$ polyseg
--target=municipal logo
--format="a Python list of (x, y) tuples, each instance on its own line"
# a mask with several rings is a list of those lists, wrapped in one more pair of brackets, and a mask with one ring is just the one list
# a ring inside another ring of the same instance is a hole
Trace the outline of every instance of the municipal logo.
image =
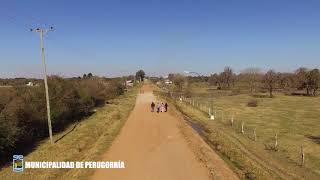
[(13, 155), (13, 172), (22, 172), (24, 167), (23, 166), (23, 155)]

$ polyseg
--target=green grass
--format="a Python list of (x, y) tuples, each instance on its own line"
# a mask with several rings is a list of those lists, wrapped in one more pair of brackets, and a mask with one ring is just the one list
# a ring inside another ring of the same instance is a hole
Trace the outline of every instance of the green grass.
[[(286, 96), (278, 93), (274, 98), (256, 98), (243, 94), (234, 96), (218, 96), (214, 98), (213, 105), (217, 115), (214, 121), (209, 121), (207, 112), (210, 105), (210, 99), (201, 97), (194, 98), (196, 103), (202, 104), (201, 110), (186, 103), (177, 102), (176, 105), (183, 113), (189, 116), (206, 129), (206, 136), (209, 142), (215, 146), (220, 154), (243, 179), (254, 177), (258, 179), (320, 179), (320, 173), (320, 97), (310, 97)], [(302, 145), (305, 150), (305, 166), (301, 167), (300, 149)], [(257, 107), (248, 107), (247, 102), (255, 98), (259, 102)], [(277, 132), (278, 136), (278, 147), (274, 150), (274, 137)], [(241, 121), (245, 123), (244, 128), (245, 134), (241, 134)], [(253, 131), (256, 127), (257, 141), (254, 141)], [(234, 115), (234, 126), (231, 128), (231, 116)]]
[(275, 98), (257, 98), (258, 102), (258, 107), (247, 107), (246, 105), (249, 100), (254, 98), (247, 95), (232, 96), (220, 97), (215, 100), (214, 105), (219, 109), (226, 114), (223, 120), (220, 112), (220, 121), (225, 124), (229, 124), (231, 118), (231, 114), (233, 114), (237, 125), (236, 128), (240, 129), (240, 121), (244, 121), (248, 137), (252, 134), (253, 128), (256, 128), (259, 142), (269, 145), (273, 143), (275, 134), (277, 132), (279, 139), (279, 153), (273, 154), (277, 158), (285, 159), (294, 164), (300, 164), (299, 150), (300, 152), (300, 145), (305, 147), (307, 161), (306, 163), (306, 167), (320, 175), (320, 143), (309, 137), (316, 137), (320, 138), (320, 125), (319, 121), (320, 113), (320, 97), (304, 97), (286, 96), (277, 94)]
[[(113, 140), (120, 130), (134, 106), (137, 93), (137, 88), (135, 88), (123, 95), (118, 97), (103, 107), (97, 109), (97, 112), (88, 118), (81, 121), (77, 124), (70, 125), (65, 131), (54, 135), (54, 141), (64, 136), (64, 137), (53, 145), (51, 145), (49, 140), (47, 139), (43, 141), (37, 146), (33, 152), (24, 157), (24, 161), (98, 161), (103, 153), (109, 148)], [(94, 171), (94, 169), (25, 169), (23, 173), (13, 173), (11, 165), (0, 170), (0, 179), (87, 179)]]

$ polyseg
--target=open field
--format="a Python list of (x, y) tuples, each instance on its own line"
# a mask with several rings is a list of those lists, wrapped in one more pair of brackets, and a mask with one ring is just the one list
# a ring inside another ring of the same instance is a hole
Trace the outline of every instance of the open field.
[[(320, 97), (288, 96), (279, 93), (273, 98), (260, 98), (245, 94), (229, 96), (223, 95), (217, 96), (213, 96), (213, 114), (216, 115), (215, 120), (209, 120), (208, 112), (211, 105), (211, 100), (209, 94), (204, 91), (201, 87), (198, 92), (193, 88), (193, 94), (202, 93), (200, 96), (195, 96), (185, 99), (181, 102), (177, 98), (175, 104), (183, 113), (190, 117), (197, 123), (202, 125), (206, 132), (206, 136), (208, 139), (228, 162), (233, 165), (236, 171), (245, 178), (252, 177), (266, 179), (271, 176), (275, 178), (312, 179), (318, 179), (320, 176), (320, 136), (319, 132), (320, 126), (319, 122), (320, 112)], [(301, 146), (303, 146), (305, 156), (305, 164), (301, 167)], [(248, 107), (247, 103), (252, 100), (258, 101), (258, 107)], [(241, 131), (242, 121), (244, 124), (244, 135)], [(275, 145), (276, 133), (278, 139), (276, 148)], [(234, 123), (231, 127), (231, 121), (233, 115)], [(256, 130), (256, 140), (255, 142), (254, 129)]]
[[(122, 95), (110, 101), (110, 103), (100, 108), (96, 108), (96, 113), (86, 119), (71, 125), (61, 133), (55, 134), (53, 138), (56, 143), (52, 146), (49, 139), (43, 140), (31, 153), (24, 157), (24, 160), (29, 161), (94, 161), (99, 159), (102, 153), (108, 149), (112, 141), (118, 133), (134, 106), (137, 92), (137, 88), (134, 88), (123, 95)], [(16, 173), (12, 172), (12, 166), (1, 168), (0, 175), (0, 179), (86, 179), (95, 171), (88, 169), (29, 169), (24, 171), (24, 173)]]

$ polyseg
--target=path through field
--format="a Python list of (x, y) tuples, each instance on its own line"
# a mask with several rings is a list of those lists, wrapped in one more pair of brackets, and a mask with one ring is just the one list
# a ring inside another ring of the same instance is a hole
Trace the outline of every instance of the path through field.
[[(121, 160), (125, 162), (125, 169), (97, 169), (91, 179), (114, 179), (121, 180), (125, 179), (136, 180), (153, 180), (157, 179), (162, 180), (185, 180), (192, 179), (203, 180), (215, 178), (216, 179), (239, 179), (214, 152), (202, 140), (191, 128), (187, 128), (188, 133), (182, 133), (181, 123), (186, 123), (174, 113), (155, 113), (150, 112), (150, 103), (156, 100), (149, 85), (144, 85), (144, 94), (139, 94), (137, 100), (135, 108), (131, 113), (126, 123), (108, 151), (102, 157), (101, 161), (116, 161)], [(203, 147), (212, 161), (209, 166), (199, 158), (198, 153), (194, 150), (199, 146)], [(200, 144), (196, 148), (192, 148), (192, 142), (196, 142)], [(188, 141), (186, 135), (191, 133), (188, 138), (194, 138)]]

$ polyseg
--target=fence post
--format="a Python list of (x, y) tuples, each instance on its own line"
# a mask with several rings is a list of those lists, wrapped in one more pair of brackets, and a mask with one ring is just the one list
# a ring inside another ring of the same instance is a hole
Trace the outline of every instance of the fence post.
[(305, 147), (301, 146), (301, 166), (304, 166), (305, 162), (305, 157), (304, 148)]
[(234, 120), (234, 115), (232, 115), (231, 120), (231, 125), (233, 128)]
[(244, 121), (242, 121), (241, 128), (241, 133), (244, 134)]
[(278, 145), (278, 136), (276, 132), (275, 137), (275, 141), (274, 148), (276, 149)]
[(254, 128), (254, 141), (258, 140), (257, 139), (256, 134), (256, 128)]

